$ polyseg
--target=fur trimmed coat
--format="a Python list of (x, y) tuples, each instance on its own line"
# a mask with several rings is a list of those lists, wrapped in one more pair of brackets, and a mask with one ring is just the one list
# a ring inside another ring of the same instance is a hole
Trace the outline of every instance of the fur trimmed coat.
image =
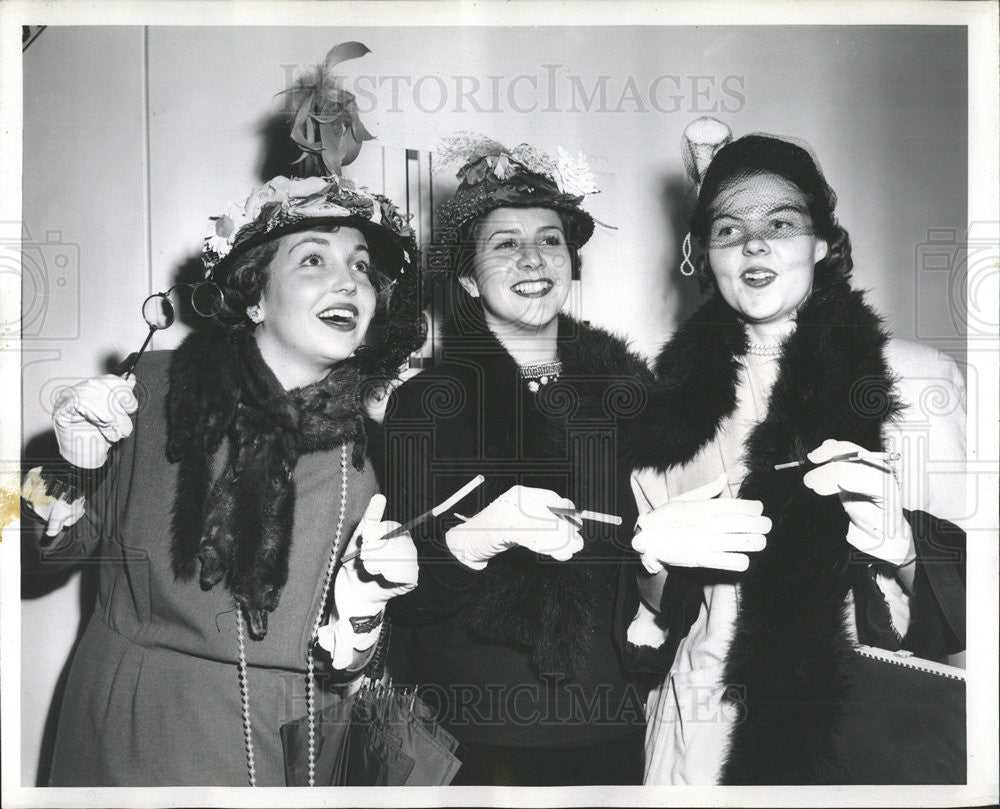
[(557, 562), (517, 547), (493, 557), (483, 572), (472, 571), (453, 558), (444, 543), (445, 532), (459, 521), (451, 512), (414, 532), (421, 565), (419, 588), (390, 605), (394, 623), (409, 626), (409, 681), (419, 684), (424, 700), (435, 703), (444, 724), (463, 743), (514, 746), (566, 746), (611, 740), (641, 730), (645, 685), (627, 672), (619, 651), (627, 617), (618, 609), (623, 587), (635, 589), (630, 539), (637, 514), (629, 486), (630, 464), (618, 422), (635, 416), (644, 405), (651, 373), (621, 340), (564, 316), (558, 326), (563, 375), (532, 393), (509, 354), (487, 329), (451, 325), (444, 336), (442, 361), (405, 383), (393, 395), (386, 410), (383, 488), (389, 498), (388, 515), (402, 521), (424, 512), (482, 472), (487, 482), (454, 507), (454, 513), (473, 515), (515, 484), (552, 489), (580, 507), (622, 516), (621, 527), (588, 522), (584, 529), (585, 549), (568, 562)]
[[(206, 483), (219, 477), (227, 462), (226, 426), (232, 415), (234, 369), (213, 364), (232, 353), (232, 345), (218, 345), (213, 337), (199, 336), (184, 350), (146, 352), (136, 367), (138, 408), (133, 434), (116, 445), (100, 489), (88, 496), (86, 517), (40, 550), (45, 568), (80, 563), (96, 565), (99, 575), (96, 606), (74, 653), (59, 716), (50, 781), (53, 786), (247, 786), (247, 771), (237, 670), (238, 653), (234, 593), (221, 581), (206, 591), (197, 577), (176, 577), (172, 538), (174, 494), (198, 483), (181, 479), (183, 468), (207, 475)], [(285, 785), (280, 725), (304, 715), (306, 651), (320, 600), (340, 507), (342, 441), (333, 440), (327, 449), (299, 452), (292, 477), (296, 494), (290, 508), (291, 534), (286, 549), (287, 578), (263, 639), (246, 641), (250, 706), (258, 785)], [(355, 442), (348, 442), (346, 532), (353, 532), (377, 486), (372, 465), (363, 457), (360, 471), (349, 462)], [(198, 452), (198, 444), (184, 445), (187, 461), (168, 461), (168, 447), (197, 430), (195, 414), (220, 427), (213, 452)], [(319, 686), (317, 711), (339, 697)], [(198, 531), (182, 537), (197, 549), (201, 523), (193, 519)], [(173, 391), (173, 428), (168, 429), (168, 398)]]
[[(844, 783), (847, 765), (838, 751), (837, 731), (850, 684), (848, 670), (854, 641), (850, 629), (856, 625), (860, 642), (897, 650), (901, 645), (922, 656), (938, 658), (964, 649), (964, 535), (957, 527), (920, 512), (908, 513), (920, 557), (905, 638), (893, 635), (891, 609), (875, 582), (880, 566), (846, 544), (847, 516), (836, 497), (821, 497), (801, 484), (802, 469), (774, 471), (774, 465), (802, 457), (829, 438), (851, 441), (871, 450), (881, 450), (886, 432), (912, 404), (900, 396), (902, 386), (886, 357), (893, 353), (881, 323), (858, 292), (838, 288), (814, 295), (799, 314), (796, 331), (786, 340), (763, 418), (744, 435), (742, 464), (747, 469), (737, 496), (761, 501), (773, 523), (765, 551), (752, 555), (749, 570), (742, 574), (670, 567), (659, 608), (666, 639), (659, 651), (660, 663), (674, 666), (662, 688), (678, 691), (668, 698), (680, 706), (696, 690), (725, 689), (718, 708), (730, 718), (717, 721), (710, 748), (699, 749), (689, 737), (664, 760), (657, 758), (647, 781), (688, 783), (683, 755), (722, 756), (720, 782), (728, 784)], [(736, 411), (745, 330), (719, 295), (714, 297), (687, 321), (664, 348), (655, 366), (661, 384), (646, 415), (645, 436), (655, 438), (637, 449), (639, 465), (666, 471), (667, 499), (718, 476), (718, 431)], [(699, 649), (727, 631), (717, 623), (732, 620), (728, 645), (706, 657)], [(946, 457), (964, 457), (964, 422), (948, 434), (957, 440)], [(651, 725), (646, 750), (656, 752), (655, 734), (675, 731), (660, 719)], [(941, 564), (941, 547), (955, 551), (952, 563)], [(854, 603), (853, 621), (844, 621), (849, 593)], [(960, 507), (935, 517), (957, 518)], [(721, 660), (718, 671), (697, 668)]]

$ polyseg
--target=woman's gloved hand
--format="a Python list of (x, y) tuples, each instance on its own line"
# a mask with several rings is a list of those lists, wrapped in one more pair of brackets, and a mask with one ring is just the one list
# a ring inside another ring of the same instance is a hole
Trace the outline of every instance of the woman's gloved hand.
[[(903, 513), (901, 490), (891, 466), (876, 455), (867, 454), (863, 448), (851, 442), (828, 439), (807, 455), (808, 460), (819, 465), (804, 475), (803, 483), (818, 494), (825, 496), (837, 494), (850, 520), (846, 538), (849, 544), (869, 555), (899, 567), (909, 564), (917, 557), (910, 527)], [(836, 457), (857, 453), (863, 456), (855, 460), (831, 460)]]
[(104, 465), (112, 445), (132, 433), (133, 427), (130, 415), (137, 410), (138, 402), (133, 392), (135, 377), (131, 374), (127, 379), (108, 374), (80, 382), (63, 390), (55, 402), (53, 413), (53, 425), (61, 456), (75, 466), (93, 470)]
[(637, 532), (632, 541), (633, 548), (641, 554), (643, 564), (650, 573), (655, 573), (665, 565), (710, 568), (744, 572), (749, 564), (748, 552), (759, 551), (765, 547), (767, 533), (771, 528), (771, 520), (762, 515), (762, 502), (719, 498), (727, 483), (727, 477), (724, 473), (713, 482), (682, 494), (663, 505), (641, 515), (637, 521)]
[(358, 553), (339, 569), (334, 584), (334, 618), (318, 630), (317, 642), (332, 655), (334, 669), (347, 670), (356, 659), (356, 653), (370, 649), (378, 639), (386, 603), (392, 598), (414, 589), (418, 581), (417, 552), (409, 533), (383, 540), (384, 535), (399, 527), (399, 522), (381, 520), (386, 504), (385, 496), (378, 494), (373, 496), (360, 523), (345, 551), (344, 557)]
[(548, 507), (575, 508), (572, 502), (549, 490), (520, 486), (514, 486), (464, 523), (449, 530), (445, 537), (448, 548), (459, 561), (475, 570), (482, 570), (491, 558), (512, 547), (519, 546), (560, 561), (566, 561), (583, 548), (583, 540), (576, 525), (568, 520), (553, 514)]
[(70, 502), (47, 494), (45, 481), (42, 477), (42, 466), (31, 469), (22, 482), (21, 496), (41, 519), (46, 522), (45, 535), (51, 537), (58, 535), (61, 531), (74, 525), (85, 513), (85, 497), (81, 496)]

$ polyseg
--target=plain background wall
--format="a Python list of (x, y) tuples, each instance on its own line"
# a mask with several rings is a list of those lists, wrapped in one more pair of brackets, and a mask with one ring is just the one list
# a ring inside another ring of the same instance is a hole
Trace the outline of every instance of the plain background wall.
[[(197, 257), (207, 220), (282, 166), (266, 146), (282, 140), (284, 130), (274, 127), (287, 83), (341, 41), (359, 39), (374, 52), (342, 66), (349, 88), (361, 75), (374, 76), (374, 109), (363, 108), (362, 120), (378, 138), (345, 173), (382, 189), (380, 148), (431, 150), (440, 136), (461, 129), (477, 130), (513, 145), (524, 140), (554, 153), (557, 145), (588, 153), (606, 192), (587, 203), (598, 219), (618, 229), (600, 228), (587, 248), (578, 314), (633, 338), (637, 348), (650, 355), (698, 300), (696, 282), (677, 275), (685, 183), (678, 142), (685, 125), (703, 113), (716, 114), (739, 135), (757, 131), (798, 136), (810, 142), (839, 197), (839, 217), (853, 238), (857, 280), (897, 336), (925, 340), (965, 360), (961, 258), (929, 267), (923, 253), (931, 230), (936, 254), (948, 255), (965, 235), (967, 186), (967, 52), (964, 28), (891, 27), (479, 28), (47, 28), (24, 55), (24, 226), (29, 233), (24, 300), (34, 338), (24, 344), (23, 419), (26, 440), (47, 429), (52, 392), (68, 381), (106, 371), (108, 363), (136, 349), (145, 334), (138, 306), (148, 293), (166, 288)], [(30, 786), (44, 769), (55, 709), (51, 703), (91, 591), (77, 577), (26, 580), (22, 608), (22, 783)], [(607, 101), (572, 96), (572, 75), (590, 93), (606, 75)], [(187, 330), (180, 324), (153, 339), (156, 348), (173, 348)], [(650, 88), (661, 75), (657, 98), (661, 112), (650, 102)]]

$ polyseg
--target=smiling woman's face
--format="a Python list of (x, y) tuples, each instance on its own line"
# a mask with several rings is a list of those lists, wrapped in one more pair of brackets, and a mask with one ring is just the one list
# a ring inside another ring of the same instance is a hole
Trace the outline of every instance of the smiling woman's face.
[(350, 356), (361, 343), (375, 310), (376, 298), (367, 243), (360, 230), (344, 227), (333, 232), (307, 231), (284, 235), (268, 268), (268, 280), (258, 304), (262, 319), (254, 334), (262, 355), (282, 382), (297, 386), (318, 380), (334, 365)]
[(561, 217), (549, 208), (498, 208), (483, 216), (477, 227), (476, 252), (472, 273), (459, 280), (470, 295), (481, 298), (488, 323), (533, 330), (542, 328), (554, 321), (568, 296), (572, 274), (571, 260)]
[(797, 186), (777, 175), (764, 173), (736, 179), (723, 186), (713, 201), (708, 254), (711, 269), (723, 298), (746, 322), (758, 324), (789, 322), (811, 293), (815, 264), (827, 255), (829, 245), (815, 235), (805, 197)]

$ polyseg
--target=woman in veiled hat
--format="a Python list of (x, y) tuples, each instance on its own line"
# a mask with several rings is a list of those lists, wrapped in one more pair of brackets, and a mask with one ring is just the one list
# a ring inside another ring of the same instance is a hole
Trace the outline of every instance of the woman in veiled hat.
[[(329, 686), (355, 678), (375, 647), (386, 601), (416, 585), (416, 555), (408, 535), (378, 542), (395, 523), (381, 523), (377, 483), (368, 457), (359, 386), (366, 376), (390, 374), (424, 339), (415, 249), (409, 227), (390, 201), (337, 177), (277, 178), (213, 221), (203, 252), (207, 281), (221, 289), (224, 305), (213, 328), (192, 334), (176, 350), (146, 353), (127, 377), (108, 375), (76, 384), (56, 403), (54, 425), (62, 456), (87, 494), (69, 506), (36, 491), (36, 509), (48, 519), (48, 538), (39, 550), (47, 566), (96, 559), (100, 566), (99, 602), (74, 655), (58, 723), (50, 784), (66, 786), (285, 785), (280, 725), (308, 714), (311, 726), (318, 711), (340, 698)], [(359, 544), (365, 526), (360, 554), (334, 574), (334, 552), (346, 543)], [(385, 318), (384, 338), (376, 345), (363, 345), (368, 325), (378, 314)], [(326, 601), (334, 577), (336, 596)]]
[[(769, 135), (749, 135), (729, 143), (728, 128), (713, 119), (699, 119), (686, 133), (693, 178), (701, 184), (690, 232), (703, 251), (692, 268), (712, 296), (674, 335), (655, 363), (660, 385), (652, 412), (668, 413), (672, 434), (661, 430), (655, 463), (666, 471), (646, 470), (635, 477), (641, 512), (634, 547), (666, 567), (644, 585), (671, 664), (664, 682), (650, 696), (646, 783), (737, 784), (940, 782), (954, 777), (944, 762), (965, 761), (956, 738), (936, 735), (904, 764), (893, 757), (913, 739), (888, 739), (889, 728), (872, 726), (853, 750), (839, 734), (852, 681), (853, 642), (938, 660), (964, 649), (964, 533), (954, 524), (966, 516), (962, 464), (965, 458), (964, 382), (952, 360), (929, 348), (890, 338), (862, 292), (851, 288), (851, 240), (834, 215), (836, 198), (808, 147)], [(681, 510), (723, 507), (730, 496), (758, 502), (772, 524), (765, 540), (698, 545), (676, 528)], [(931, 487), (923, 463), (928, 458), (950, 468)], [(655, 632), (638, 641), (645, 606), (631, 631), (635, 643), (656, 646)], [(927, 389), (933, 390), (934, 407), (925, 407)], [(862, 712), (876, 717), (879, 705)]]
[[(622, 431), (644, 407), (649, 371), (620, 339), (561, 313), (580, 270), (579, 252), (594, 232), (594, 220), (580, 203), (597, 188), (586, 162), (561, 150), (557, 160), (526, 144), (511, 149), (481, 136), (456, 136), (438, 153), (438, 162), (461, 165), (456, 195), (441, 207), (432, 261), (451, 289), (453, 317), (442, 335), (440, 363), (403, 384), (391, 397), (386, 412), (386, 487), (393, 515), (405, 520), (429, 509), (479, 472), (487, 482), (435, 522), (415, 531), (420, 559), (420, 586), (393, 605), (394, 621), (411, 625), (409, 645), (410, 680), (461, 744), (456, 754), (463, 763), (454, 784), (521, 785), (623, 784), (642, 782), (645, 687), (626, 669), (624, 631), (637, 602), (631, 540), (636, 511), (628, 479), (634, 463)], [(596, 521), (581, 511), (612, 515), (618, 524)]]

